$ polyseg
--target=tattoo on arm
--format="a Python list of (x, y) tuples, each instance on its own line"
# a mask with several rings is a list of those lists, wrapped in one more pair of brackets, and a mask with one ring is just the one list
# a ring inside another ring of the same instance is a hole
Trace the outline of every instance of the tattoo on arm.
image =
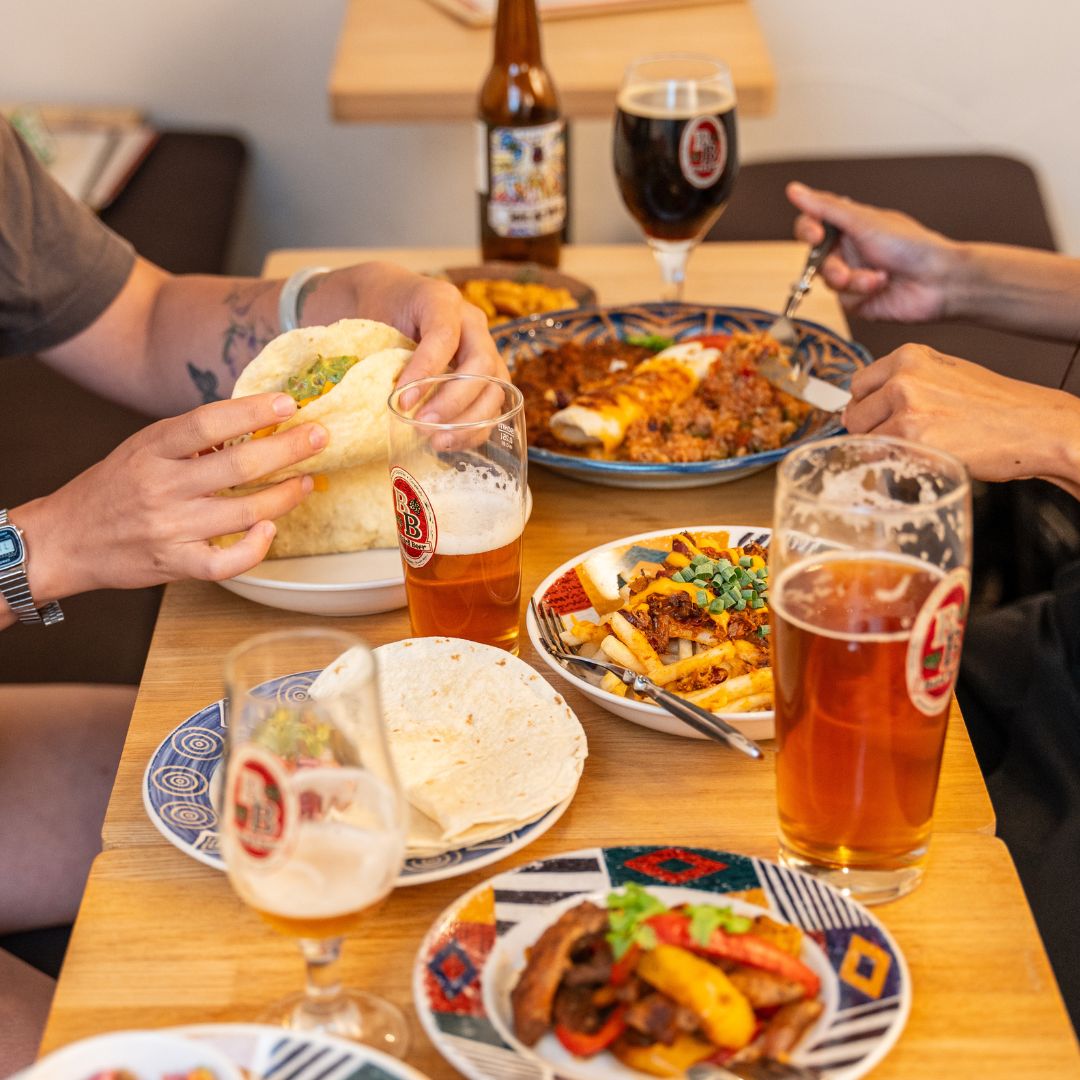
[(188, 361), (187, 368), (190, 377), (199, 392), (202, 403), (206, 404), (221, 400), (221, 396), (218, 392), (219, 379), (212, 371), (196, 368), (192, 363)]
[(256, 282), (246, 284), (229, 293), (224, 300), (228, 308), (228, 325), (223, 336), (222, 351), (222, 360), (227, 370), (235, 377), (257, 353), (264, 346), (276, 336), (277, 325), (264, 318), (260, 319), (253, 311), (255, 303), (268, 292), (279, 287), (273, 282)]

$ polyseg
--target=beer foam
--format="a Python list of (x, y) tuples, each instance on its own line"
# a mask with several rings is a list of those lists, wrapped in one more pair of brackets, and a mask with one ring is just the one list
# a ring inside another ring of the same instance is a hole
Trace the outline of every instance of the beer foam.
[(617, 101), (618, 110), (632, 115), (659, 119), (688, 119), (701, 115), (720, 115), (734, 108), (736, 103), (734, 94), (716, 86), (699, 86), (693, 83), (674, 83), (665, 81), (632, 84), (620, 92)]
[(439, 555), (466, 555), (492, 551), (511, 543), (520, 536), (524, 528), (524, 504), (519, 487), (504, 474), (484, 468), (469, 467), (464, 469), (450, 469), (418, 478), (434, 510), (437, 530), (436, 548)]

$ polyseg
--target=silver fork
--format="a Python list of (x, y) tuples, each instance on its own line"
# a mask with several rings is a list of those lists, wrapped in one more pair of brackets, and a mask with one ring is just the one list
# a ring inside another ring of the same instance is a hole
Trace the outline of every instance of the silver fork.
[(764, 332), (790, 351), (790, 357), (782, 360), (779, 356), (765, 357), (758, 361), (758, 371), (776, 387), (800, 399), (830, 411), (838, 411), (846, 404), (847, 392), (833, 391), (826, 399), (818, 400), (807, 394), (810, 373), (808, 364), (804, 365), (798, 357), (799, 332), (792, 321), (792, 317), (821, 265), (839, 239), (839, 230), (825, 222), (823, 239), (810, 250), (802, 275), (792, 289), (782, 314)]
[(566, 650), (560, 637), (561, 627), (557, 616), (550, 608), (531, 599), (530, 606), (545, 649), (564, 665), (572, 663), (613, 673), (628, 687), (643, 695), (708, 738), (728, 745), (757, 760), (764, 758), (759, 746), (726, 721), (705, 709), (659, 686), (646, 677), (616, 664), (584, 657)]

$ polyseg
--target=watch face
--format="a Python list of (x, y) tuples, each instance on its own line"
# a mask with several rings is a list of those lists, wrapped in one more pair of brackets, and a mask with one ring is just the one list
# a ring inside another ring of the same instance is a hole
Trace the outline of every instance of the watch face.
[(0, 527), (0, 570), (7, 569), (23, 562), (23, 547), (19, 534), (11, 525)]

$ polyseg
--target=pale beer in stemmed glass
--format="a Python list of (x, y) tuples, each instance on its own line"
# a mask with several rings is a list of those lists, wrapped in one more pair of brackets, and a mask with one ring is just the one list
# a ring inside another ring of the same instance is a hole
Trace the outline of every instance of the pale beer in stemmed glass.
[(481, 642), (518, 652), (522, 538), (526, 515), (527, 461), (522, 394), (512, 384), (487, 376), (449, 373), (409, 383), (390, 397), (389, 450), (394, 503), (412, 632), (418, 636), (446, 635)]
[(809, 444), (786, 456), (779, 469), (770, 563), (771, 638), (775, 686), (778, 805), (782, 862), (823, 878), (862, 902), (886, 901), (912, 890), (920, 881), (929, 843), (943, 747), (968, 606), (972, 528), (969, 478), (963, 465), (951, 455), (894, 438), (848, 436)]
[(728, 67), (716, 58), (688, 53), (657, 54), (633, 61), (627, 68), (618, 94), (613, 146), (615, 174), (624, 203), (643, 230), (658, 263), (664, 283), (664, 300), (681, 300), (689, 253), (720, 217), (731, 195), (739, 166), (734, 85)]
[[(370, 921), (371, 910), (391, 892), (404, 860), (406, 805), (392, 763), (383, 726), (374, 657), (354, 636), (335, 630), (301, 629), (256, 635), (229, 652), (224, 667), (227, 698), (227, 763), (221, 822), (222, 851), (230, 881), (240, 897), (277, 931), (296, 938), (307, 966), (307, 989), (274, 1005), (261, 1019), (296, 1030), (325, 1032), (365, 1042), (397, 1056), (406, 1054), (409, 1027), (399, 1009), (375, 995), (342, 987), (336, 973), (344, 936), (358, 932)], [(332, 664), (335, 669), (312, 684), (312, 678)], [(349, 664), (333, 665), (345, 653)]]

